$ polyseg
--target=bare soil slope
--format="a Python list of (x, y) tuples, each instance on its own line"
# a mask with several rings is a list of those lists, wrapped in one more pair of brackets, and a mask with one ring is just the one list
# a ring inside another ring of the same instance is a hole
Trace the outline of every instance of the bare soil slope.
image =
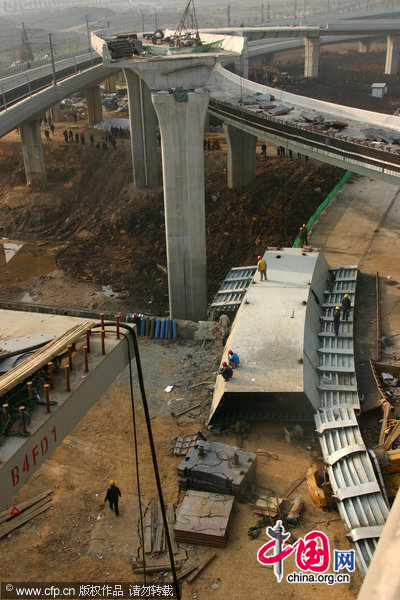
[[(127, 141), (115, 150), (98, 150), (89, 147), (62, 143), (59, 135), (44, 147), (48, 178), (46, 190), (27, 192), (20, 143), (4, 141), (0, 142), (0, 230), (3, 236), (29, 240), (63, 241), (57, 253), (57, 265), (72, 276), (101, 285), (108, 285), (121, 294), (131, 309), (160, 314), (168, 310), (164, 210), (162, 189), (135, 193), (132, 181), (131, 156)], [(205, 152), (208, 283), (209, 298), (213, 296), (230, 267), (255, 264), (257, 254), (264, 251), (266, 245), (291, 244), (296, 236), (300, 225), (305, 222), (344, 173), (339, 169), (311, 161), (276, 157), (274, 148), (270, 148), (270, 156), (257, 162), (257, 179), (248, 189), (228, 190), (226, 183), (226, 153), (222, 151)], [(224, 136), (218, 135), (224, 149)]]

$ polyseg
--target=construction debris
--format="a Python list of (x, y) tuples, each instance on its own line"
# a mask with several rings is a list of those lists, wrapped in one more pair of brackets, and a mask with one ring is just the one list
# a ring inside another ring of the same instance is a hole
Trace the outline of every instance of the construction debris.
[(11, 510), (7, 510), (0, 513), (0, 522), (3, 522), (0, 526), (0, 538), (3, 537), (46, 510), (52, 506), (51, 496), (53, 492), (52, 490), (48, 490), (35, 497), (16, 506)]
[(180, 542), (184, 542), (192, 544), (199, 544), (220, 547), (224, 547), (227, 539), (227, 531), (231, 517), (235, 497), (221, 494), (216, 494), (192, 490), (188, 490), (179, 510), (174, 528), (175, 539)]
[(179, 455), (183, 456), (187, 454), (187, 452), (191, 447), (195, 446), (197, 441), (201, 440), (205, 441), (206, 439), (200, 431), (196, 434), (184, 436), (185, 435), (179, 435), (177, 439), (176, 446), (174, 452), (175, 455)]
[(192, 583), (200, 573), (202, 571), (208, 566), (216, 556), (216, 554), (214, 553), (211, 555), (203, 561), (202, 561), (198, 567), (187, 579), (188, 583)]
[(328, 504), (327, 494), (320, 484), (320, 478), (317, 465), (313, 463), (308, 470), (306, 478), (309, 491), (314, 501), (322, 508), (326, 508)]
[(301, 497), (297, 497), (292, 504), (286, 519), (288, 523), (292, 525), (296, 525), (297, 524), (302, 513), (304, 508), (304, 501)]

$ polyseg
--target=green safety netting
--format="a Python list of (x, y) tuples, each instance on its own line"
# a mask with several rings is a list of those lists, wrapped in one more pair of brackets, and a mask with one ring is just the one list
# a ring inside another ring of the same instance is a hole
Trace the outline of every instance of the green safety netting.
[[(320, 205), (312, 216), (306, 224), (306, 226), (309, 232), (310, 230), (320, 215), (325, 209), (338, 192), (343, 186), (352, 174), (352, 171), (346, 171), (345, 175), (341, 179)], [(293, 243), (293, 247), (296, 248), (300, 246), (300, 239), (298, 236)]]

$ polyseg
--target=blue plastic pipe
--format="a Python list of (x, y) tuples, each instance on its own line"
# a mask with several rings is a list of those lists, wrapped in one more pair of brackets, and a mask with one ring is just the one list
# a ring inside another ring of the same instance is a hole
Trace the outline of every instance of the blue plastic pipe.
[(160, 328), (160, 318), (157, 318), (156, 323), (155, 332), (155, 336), (154, 334), (155, 339), (157, 339), (159, 338)]

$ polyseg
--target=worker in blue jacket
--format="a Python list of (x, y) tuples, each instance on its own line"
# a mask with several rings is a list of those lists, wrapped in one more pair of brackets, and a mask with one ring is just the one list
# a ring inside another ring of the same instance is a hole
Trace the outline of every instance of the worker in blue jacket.
[(239, 366), (240, 362), (239, 355), (231, 350), (228, 350), (228, 363), (232, 368), (236, 368)]

